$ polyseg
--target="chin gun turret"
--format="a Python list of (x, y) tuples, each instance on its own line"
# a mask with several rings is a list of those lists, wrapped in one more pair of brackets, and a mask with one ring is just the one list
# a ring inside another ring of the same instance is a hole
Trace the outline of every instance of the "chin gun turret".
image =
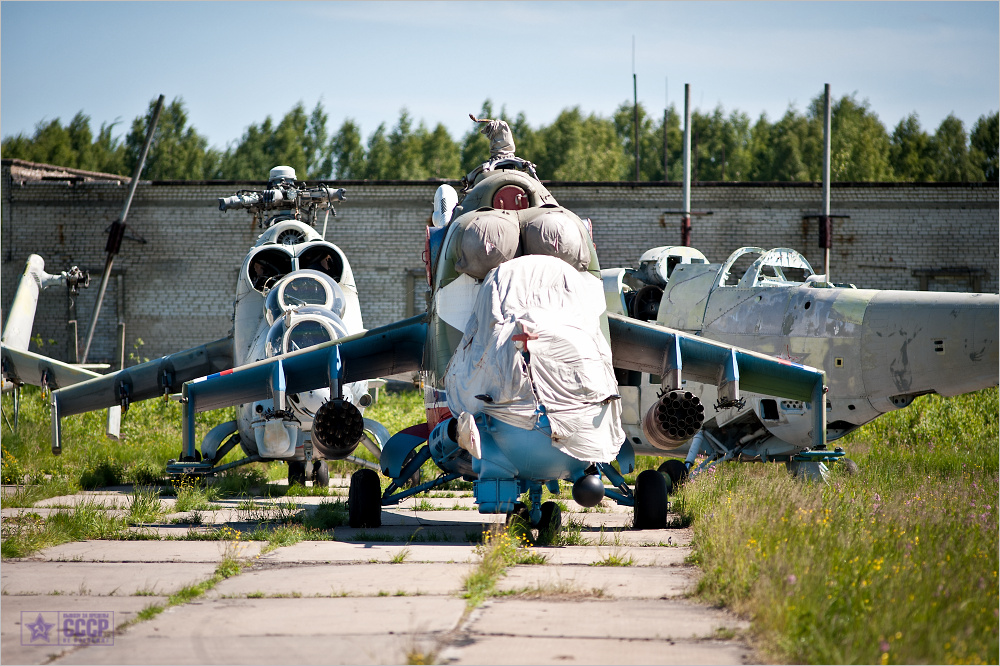
[(673, 390), (663, 394), (647, 413), (643, 421), (642, 429), (649, 443), (659, 449), (668, 450), (677, 448), (692, 437), (700, 429), (704, 419), (704, 408), (698, 396), (688, 391)]
[(364, 431), (364, 421), (361, 413), (356, 406), (345, 400), (337, 398), (324, 403), (316, 412), (312, 428), (312, 440), (314, 445), (326, 459), (333, 460), (343, 459), (352, 453), (362, 438)]

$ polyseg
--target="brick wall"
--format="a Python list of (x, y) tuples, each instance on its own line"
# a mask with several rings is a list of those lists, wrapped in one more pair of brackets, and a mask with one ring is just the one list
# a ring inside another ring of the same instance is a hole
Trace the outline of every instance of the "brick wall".
[[(245, 212), (219, 212), (216, 199), (242, 188), (259, 189), (262, 183), (191, 183), (157, 182), (139, 184), (127, 223), (146, 243), (125, 240), (109, 287), (89, 361), (111, 360), (115, 350), (114, 329), (120, 314), (126, 324), (126, 352), (152, 358), (225, 336), (230, 329), (236, 276), (244, 256), (259, 232)], [(922, 274), (929, 289), (968, 290), (966, 278), (938, 272), (944, 269), (975, 269), (981, 291), (996, 292), (998, 269), (998, 186), (996, 184), (833, 184), (832, 213), (851, 217), (835, 221), (831, 269), (834, 279), (866, 288), (920, 289)], [(124, 180), (35, 180), (12, 172), (10, 160), (3, 161), (0, 203), (2, 282), (0, 304), (7, 312), (28, 254), (41, 254), (49, 272), (59, 272), (74, 264), (90, 271), (93, 285), (77, 299), (82, 346), (105, 260), (106, 227), (118, 216), (128, 188)], [(423, 303), (422, 258), (424, 231), (437, 183), (391, 182), (339, 182), (348, 195), (329, 222), (326, 238), (344, 249), (355, 271), (366, 326), (375, 327), (407, 316), (409, 303)], [(692, 209), (714, 213), (693, 218), (692, 244), (717, 263), (739, 246), (791, 247), (803, 252), (818, 272), (822, 272), (823, 252), (817, 246), (816, 220), (804, 221), (803, 216), (820, 212), (822, 189), (816, 184), (724, 184), (696, 184), (692, 190)], [(680, 242), (679, 216), (663, 212), (682, 208), (680, 184), (552, 183), (549, 188), (559, 202), (591, 220), (602, 267), (633, 266), (644, 249)], [(43, 353), (67, 359), (67, 295), (58, 286), (42, 293), (34, 329), (43, 338)]]

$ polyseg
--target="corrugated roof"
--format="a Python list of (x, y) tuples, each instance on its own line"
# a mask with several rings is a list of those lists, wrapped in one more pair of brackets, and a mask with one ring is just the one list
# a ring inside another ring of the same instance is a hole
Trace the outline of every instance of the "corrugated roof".
[(122, 183), (130, 182), (130, 178), (121, 175), (96, 172), (32, 162), (14, 158), (2, 160), (2, 165), (10, 168), (11, 177), (16, 181), (29, 181), (62, 180), (82, 182), (89, 182), (108, 181)]

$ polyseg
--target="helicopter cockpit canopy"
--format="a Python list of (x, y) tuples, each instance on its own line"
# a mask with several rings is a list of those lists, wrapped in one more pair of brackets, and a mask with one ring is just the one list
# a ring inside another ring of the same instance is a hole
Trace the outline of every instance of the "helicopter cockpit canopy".
[(304, 312), (306, 308), (317, 307), (330, 312), (339, 318), (343, 316), (346, 310), (347, 301), (342, 288), (329, 276), (316, 270), (299, 270), (285, 277), (266, 293), (264, 308), (266, 321), (272, 325), (289, 310)]
[(341, 338), (348, 334), (346, 326), (338, 315), (326, 308), (311, 306), (291, 311), (275, 320), (267, 334), (265, 352), (268, 357), (296, 351)]

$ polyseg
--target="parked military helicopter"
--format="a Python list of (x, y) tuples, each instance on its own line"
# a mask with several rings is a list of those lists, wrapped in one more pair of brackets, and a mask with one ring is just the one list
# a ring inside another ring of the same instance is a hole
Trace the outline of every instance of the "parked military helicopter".
[[(42, 290), (58, 285), (66, 285), (72, 297), (89, 285), (89, 274), (75, 266), (56, 275), (45, 272), (43, 257), (32, 254), (28, 259), (4, 326), (0, 348), (0, 367), (2, 371), (4, 392), (13, 391), (14, 429), (19, 421), (19, 401), (20, 387), (26, 384), (40, 386), (45, 392), (103, 376), (95, 370), (108, 369), (108, 364), (84, 364), (66, 363), (44, 355), (28, 351), (38, 300)], [(120, 410), (117, 406), (109, 408), (107, 434), (115, 438), (119, 437)]]
[[(930, 393), (950, 396), (998, 385), (998, 326), (1000, 299), (997, 295), (860, 289), (828, 283), (826, 276), (815, 274), (808, 261), (795, 250), (746, 247), (736, 250), (721, 264), (712, 264), (695, 248), (669, 246), (650, 249), (640, 257), (638, 269), (608, 269), (603, 272), (610, 311), (692, 334), (752, 349), (778, 358), (823, 368), (827, 374), (827, 440), (834, 440), (889, 411), (906, 407), (918, 396)], [(623, 425), (638, 452), (687, 454), (689, 464), (701, 452), (710, 459), (768, 460), (810, 444), (811, 417), (803, 403), (746, 391), (743, 403), (706, 409), (704, 429), (691, 439), (665, 437), (642, 416), (655, 401), (660, 381), (647, 373), (620, 387), (623, 398)], [(715, 386), (690, 382), (687, 387), (709, 406), (715, 399)], [(628, 275), (638, 281), (636, 291), (625, 285)], [(804, 468), (810, 473), (824, 474), (825, 467)]]
[[(346, 255), (313, 228), (319, 213), (332, 211), (334, 201), (344, 201), (344, 190), (296, 183), (293, 168), (279, 165), (270, 171), (268, 188), (263, 191), (243, 191), (219, 201), (220, 211), (243, 209), (250, 212), (263, 230), (244, 260), (237, 281), (232, 334), (226, 338), (53, 393), (53, 452), (60, 451), (59, 416), (87, 411), (104, 404), (114, 404), (126, 409), (131, 402), (180, 391), (184, 382), (309, 347), (364, 331), (355, 279)], [(347, 458), (363, 438), (378, 455), (378, 446), (389, 437), (382, 424), (363, 418), (363, 409), (372, 402), (366, 380), (344, 384), (333, 397), (327, 387), (287, 391), (278, 382), (266, 398), (227, 403), (238, 405), (238, 419), (221, 424), (208, 433), (199, 450), (191, 448), (181, 455), (181, 463), (205, 459), (212, 472), (225, 468), (214, 465), (239, 443), (249, 460), (287, 460), (290, 480), (304, 483), (307, 476), (321, 485), (329, 484), (327, 461)], [(327, 427), (346, 429), (350, 435), (334, 440), (322, 436)], [(326, 406), (322, 418), (316, 420), (320, 406)]]
[[(441, 224), (428, 230), (426, 261), (433, 296), (430, 312), (384, 327), (327, 341), (306, 349), (272, 345), (273, 356), (237, 359), (237, 367), (180, 386), (160, 379), (163, 364), (131, 367), (131, 374), (149, 374), (151, 386), (180, 391), (184, 414), (182, 461), (170, 467), (176, 472), (209, 472), (220, 468), (199, 460), (194, 439), (194, 413), (234, 404), (273, 405), (271, 414), (282, 412), (288, 396), (329, 387), (331, 399), (315, 407), (312, 438), (333, 452), (355, 445), (361, 432), (351, 401), (343, 399), (344, 387), (355, 381), (420, 369), (427, 387), (427, 423), (399, 432), (382, 448), (381, 469), (393, 481), (383, 494), (376, 473), (366, 468), (354, 473), (348, 500), (351, 526), (379, 526), (382, 507), (459, 477), (473, 480), (476, 502), (483, 513), (524, 512), (533, 526), (550, 531), (561, 523), (557, 504), (540, 502), (543, 485), (572, 480), (575, 500), (590, 507), (606, 496), (635, 507), (637, 527), (660, 527), (666, 522), (667, 480), (653, 469), (639, 474), (634, 493), (610, 462), (617, 460), (623, 474), (634, 470), (634, 452), (622, 429), (618, 377), (633, 372), (660, 372), (665, 393), (654, 408), (662, 427), (697, 431), (703, 407), (682, 385), (686, 377), (717, 386), (721, 402), (739, 401), (741, 388), (811, 404), (822, 402), (823, 374), (818, 370), (607, 313), (597, 258), (587, 223), (558, 204), (534, 174), (533, 165), (513, 155), (513, 141), (505, 122), (488, 121), (484, 131), (493, 141), (492, 158), (467, 176), (462, 202), (448, 185), (439, 189), (433, 218)], [(57, 391), (53, 403), (53, 423), (61, 413), (87, 410), (122, 396), (114, 379), (100, 391), (84, 386)], [(434, 480), (403, 490), (403, 486), (429, 458), (445, 473)], [(819, 450), (824, 446), (825, 411), (815, 409), (812, 444)], [(211, 435), (201, 447), (203, 456), (220, 459)], [(254, 273), (253, 252), (243, 269), (252, 285)], [(821, 451), (798, 455), (834, 458), (841, 453)], [(530, 513), (518, 501), (524, 492), (532, 499)], [(605, 489), (599, 475), (609, 477), (614, 487)], [(277, 282), (265, 301), (281, 290)], [(283, 272), (265, 269), (262, 278)]]

